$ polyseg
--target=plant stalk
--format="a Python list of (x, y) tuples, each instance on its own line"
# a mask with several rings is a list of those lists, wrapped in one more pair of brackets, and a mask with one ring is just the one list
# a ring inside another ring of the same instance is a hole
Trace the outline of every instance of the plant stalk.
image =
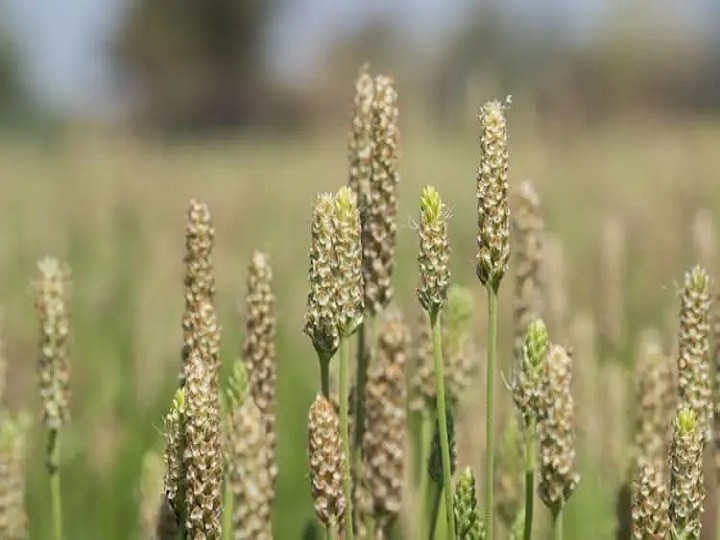
[(62, 513), (61, 494), (60, 473), (59, 469), (60, 461), (60, 433), (58, 429), (50, 429), (48, 443), (48, 460), (47, 465), (50, 478), (51, 503), (52, 507), (52, 515), (54, 530), (54, 540), (62, 540)]
[(523, 540), (530, 540), (532, 536), (533, 513), (534, 507), (534, 478), (535, 468), (536, 424), (535, 420), (531, 420), (526, 423), (526, 445), (525, 449), (526, 453), (525, 457), (526, 465), (525, 494), (525, 506), (524, 529)]
[(329, 365), (332, 357), (327, 355), (319, 354), (318, 356), (320, 365), (321, 381), (321, 388), (323, 396), (327, 399), (330, 399), (329, 380)]
[(430, 313), (430, 320), (433, 344), (434, 367), (436, 383), (437, 405), (438, 422), (440, 430), (440, 437), (442, 458), (443, 480), (443, 488), (445, 500), (445, 511), (449, 537), (455, 539), (455, 533), (453, 511), (453, 499), (449, 445), (445, 398), (441, 335), (439, 313), (437, 309)]
[(559, 509), (557, 513), (554, 517), (553, 540), (563, 540), (563, 505), (561, 504)]
[(355, 451), (359, 454), (361, 446), (365, 420), (365, 388), (367, 375), (369, 347), (367, 347), (366, 334), (366, 324), (369, 319), (366, 316), (365, 321), (360, 324), (357, 333), (357, 362), (356, 385), (355, 408), (355, 421), (354, 444)]
[(343, 453), (343, 488), (346, 501), (345, 515), (347, 516), (345, 528), (345, 536), (346, 540), (354, 540), (352, 517), (353, 516), (352, 499), (352, 491), (349, 462), (350, 464), (350, 454), (348, 424), (348, 377), (349, 343), (347, 337), (343, 336), (340, 339), (340, 370), (339, 393), (340, 425)]
[(497, 292), (488, 285), (487, 289), (488, 299), (488, 336), (487, 343), (486, 410), (486, 442), (485, 499), (485, 520), (487, 533), (486, 540), (492, 540), (494, 531), (493, 525), (494, 503), (494, 435), (495, 431), (494, 402), (495, 387), (494, 383), (496, 367), (497, 325)]
[(419, 538), (427, 538), (426, 528), (428, 512), (428, 504), (430, 496), (429, 489), (429, 472), (428, 468), (429, 450), (431, 442), (432, 417), (429, 411), (423, 411), (421, 416), (420, 437), (419, 466), (420, 464), (419, 492), (421, 508), (419, 519)]
[(224, 494), (223, 513), (222, 536), (223, 540), (231, 540), (232, 536), (233, 520), (232, 521), (233, 505), (233, 493), (227, 478), (225, 479)]
[[(431, 512), (429, 516), (430, 520), (427, 534), (424, 538), (430, 540), (434, 540), (437, 527), (437, 520), (441, 503), (441, 493), (443, 488), (435, 483), (433, 483), (433, 488), (431, 496)], [(451, 536), (450, 538), (455, 538), (455, 536)]]

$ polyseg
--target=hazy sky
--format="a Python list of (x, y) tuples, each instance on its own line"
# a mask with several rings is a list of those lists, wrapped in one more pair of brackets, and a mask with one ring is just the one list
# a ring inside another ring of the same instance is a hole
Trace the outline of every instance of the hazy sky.
[[(32, 91), (45, 103), (56, 109), (75, 113), (100, 110), (114, 101), (112, 71), (107, 54), (113, 32), (126, 10), (130, 0), (0, 0), (0, 22), (14, 34), (25, 60), (26, 74)], [(463, 0), (445, 0), (441, 2), (428, 0), (286, 0), (286, 6), (270, 32), (267, 50), (269, 60), (278, 71), (289, 77), (300, 76), (328, 41), (347, 32), (367, 18), (380, 16), (401, 26), (411, 38), (433, 41), (446, 29), (462, 19), (470, 3)], [(560, 19), (574, 34), (588, 33), (615, 3), (607, 0), (501, 0), (505, 8), (518, 11), (532, 19)], [(684, 6), (683, 12), (698, 15), (702, 7), (716, 0), (667, 0)]]

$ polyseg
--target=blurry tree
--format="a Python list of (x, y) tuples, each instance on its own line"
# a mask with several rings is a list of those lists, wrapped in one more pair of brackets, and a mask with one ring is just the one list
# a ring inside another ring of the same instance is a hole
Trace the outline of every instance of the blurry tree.
[(265, 105), (270, 98), (266, 88), (262, 57), (263, 38), (273, 11), (281, 3), (262, 0), (135, 0), (126, 20), (118, 32), (114, 50), (129, 79), (131, 89), (138, 107), (139, 118), (144, 124), (165, 129), (191, 130), (243, 125), (259, 121), (258, 116), (269, 110)]

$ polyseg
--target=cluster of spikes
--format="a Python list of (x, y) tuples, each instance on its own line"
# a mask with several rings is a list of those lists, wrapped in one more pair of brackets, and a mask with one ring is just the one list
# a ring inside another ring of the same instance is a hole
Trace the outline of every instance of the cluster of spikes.
[[(510, 538), (529, 540), (549, 521), (555, 538), (562, 538), (564, 510), (579, 486), (574, 388), (587, 388), (587, 373), (573, 381), (573, 360), (578, 353), (565, 345), (561, 266), (548, 252), (559, 247), (546, 237), (539, 196), (530, 182), (517, 189), (517, 211), (510, 215), (506, 113), (511, 100), (489, 102), (479, 109), (480, 141), (476, 196), (478, 216), (476, 274), (487, 294), (488, 310), (485, 373), (485, 470), (479, 475), (470, 467), (458, 468), (459, 441), (478, 432), (463, 433), (462, 413), (472, 416), (470, 389), (482, 371), (472, 328), (476, 318), (472, 291), (451, 282), (450, 211), (436, 187), (426, 186), (419, 196), (417, 297), (420, 310), (414, 330), (393, 302), (392, 280), (396, 247), (399, 171), (398, 97), (392, 78), (362, 68), (357, 79), (349, 143), (348, 185), (316, 196), (310, 224), (309, 284), (303, 329), (318, 356), (320, 387), (307, 415), (307, 451), (310, 490), (317, 520), (329, 538), (390, 538), (400, 530), (413, 538), (492, 539), (501, 528), (493, 522), (496, 515)], [(148, 452), (143, 462), (141, 520), (144, 537), (158, 539), (273, 539), (272, 512), (277, 477), (275, 402), (276, 360), (273, 279), (268, 254), (253, 252), (247, 270), (243, 344), (240, 357), (231, 364), (227, 381), (221, 381), (220, 328), (216, 315), (213, 252), (215, 233), (208, 205), (194, 199), (189, 206), (185, 236), (184, 304), (179, 384), (163, 422), (165, 452)], [(713, 441), (720, 457), (720, 365), (720, 323), (720, 316), (711, 319), (712, 284), (707, 272), (698, 265), (686, 273), (681, 292), (675, 363), (662, 350), (657, 339), (647, 335), (636, 361), (634, 434), (625, 484), (630, 503), (618, 505), (619, 537), (639, 539), (700, 539), (705, 498), (703, 455)], [(55, 538), (62, 538), (59, 437), (70, 420), (70, 365), (69, 270), (54, 258), (44, 258), (34, 288), (39, 327), (38, 370), (43, 424), (48, 433), (47, 463), (52, 495)], [(27, 415), (12, 413), (0, 404), (0, 538), (28, 537), (24, 500)], [(515, 407), (507, 420), (495, 463), (495, 395), (498, 293), (510, 266), (512, 230), (514, 260), (514, 352), (505, 388)], [(601, 279), (617, 286), (601, 304), (603, 345), (615, 355), (622, 351), (622, 268), (624, 240), (621, 229), (609, 227)], [(4, 351), (0, 345), (0, 403), (4, 396), (6, 368)], [(621, 372), (608, 367), (600, 376), (620, 383)], [(591, 356), (593, 347), (579, 339), (579, 357)], [(545, 521), (534, 507), (535, 494), (547, 509)], [(405, 516), (404, 508), (414, 502), (419, 511)]]

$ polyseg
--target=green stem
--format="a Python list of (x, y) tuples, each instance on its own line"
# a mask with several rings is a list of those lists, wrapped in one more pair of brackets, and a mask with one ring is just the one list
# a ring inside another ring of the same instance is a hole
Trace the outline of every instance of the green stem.
[[(435, 534), (437, 527), (437, 518), (438, 518), (441, 500), (442, 487), (433, 482), (433, 488), (431, 496), (432, 500), (431, 505), (431, 509), (429, 525), (426, 537), (428, 540), (432, 540), (435, 538)], [(452, 536), (450, 538), (454, 539), (456, 537)]]
[(224, 488), (223, 518), (222, 535), (223, 540), (231, 540), (232, 536), (233, 522), (232, 523), (233, 503), (233, 493), (227, 478), (226, 477)]
[(321, 377), (321, 388), (323, 396), (328, 399), (330, 398), (329, 381), (329, 366), (332, 356), (328, 356), (319, 354), (318, 358), (319, 358)]
[(420, 526), (419, 528), (420, 538), (426, 538), (427, 534), (425, 528), (427, 522), (428, 510), (428, 504), (430, 495), (429, 490), (429, 472), (428, 467), (429, 451), (431, 440), (432, 419), (429, 412), (423, 411), (421, 417), (419, 463), (420, 464), (419, 493), (421, 508), (419, 519)]
[(360, 452), (362, 438), (364, 430), (365, 416), (365, 390), (369, 352), (366, 346), (366, 322), (364, 322), (358, 327), (357, 338), (357, 362), (356, 385), (355, 408), (355, 419), (354, 446), (358, 455)]
[(440, 321), (438, 309), (429, 314), (432, 333), (435, 376), (436, 382), (437, 404), (438, 424), (439, 422), (442, 458), (443, 480), (443, 488), (445, 500), (445, 510), (449, 536), (454, 540), (455, 534), (453, 511), (453, 499), (449, 445), (445, 399), (443, 366)]
[(485, 520), (487, 532), (486, 540), (492, 540), (494, 531), (493, 526), (494, 500), (494, 435), (495, 431), (494, 406), (494, 387), (496, 356), (497, 326), (497, 292), (488, 285), (487, 289), (488, 299), (488, 325), (487, 356), (486, 397), (487, 401), (486, 408), (486, 442), (485, 501)]
[(530, 540), (532, 535), (533, 512), (534, 500), (534, 483), (535, 461), (536, 429), (536, 425), (534, 420), (530, 420), (526, 425), (526, 445), (525, 449), (526, 453), (525, 457), (526, 463), (525, 496), (524, 536), (524, 540)]
[(326, 529), (326, 539), (329, 540), (336, 540), (337, 538), (337, 527), (336, 523), (332, 522)]
[(54, 540), (62, 540), (62, 513), (60, 475), (59, 467), (60, 463), (60, 434), (58, 429), (50, 429), (48, 443), (48, 460), (47, 465), (50, 478), (50, 484), (52, 513), (54, 529)]
[(554, 517), (554, 521), (553, 540), (563, 540), (563, 505), (561, 504), (559, 509), (557, 513)]
[(343, 483), (344, 493), (346, 500), (346, 506), (345, 515), (347, 516), (345, 528), (345, 536), (346, 540), (354, 540), (352, 517), (353, 516), (352, 501), (352, 491), (349, 464), (350, 457), (349, 444), (348, 421), (348, 377), (349, 343), (347, 337), (340, 337), (340, 369), (339, 394), (340, 424), (344, 463), (343, 464)]

